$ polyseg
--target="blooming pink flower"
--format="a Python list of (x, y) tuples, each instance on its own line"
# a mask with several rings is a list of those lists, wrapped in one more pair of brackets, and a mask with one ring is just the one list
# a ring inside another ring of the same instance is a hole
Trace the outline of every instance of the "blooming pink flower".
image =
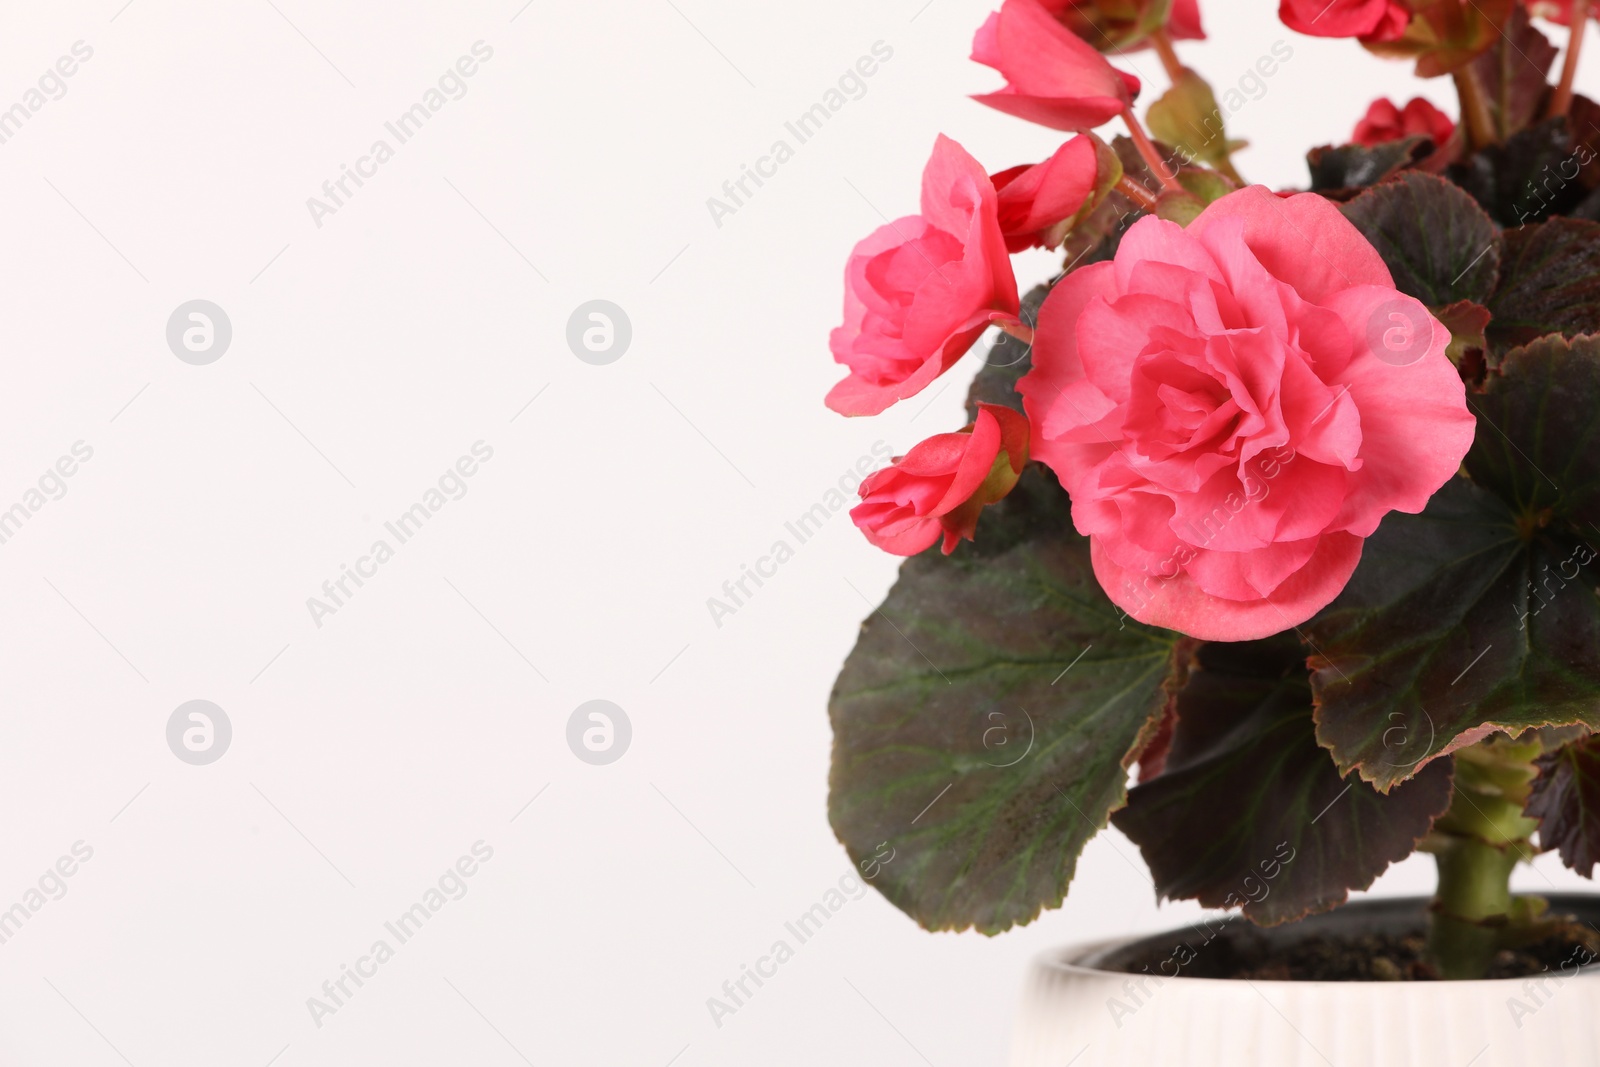
[(1327, 37), (1354, 37), (1372, 41), (1391, 41), (1403, 35), (1414, 15), (1406, 0), (1280, 0), (1280, 18), (1289, 28), (1308, 35)]
[(975, 424), (962, 431), (937, 435), (916, 445), (909, 453), (866, 479), (858, 490), (863, 502), (850, 512), (852, 519), (874, 545), (903, 557), (918, 554), (943, 537), (943, 552), (948, 555), (962, 539), (972, 540), (982, 508), (1003, 498), (1014, 486), (1028, 458), (1029, 427), (1026, 418), (1008, 407), (981, 403)]
[(1174, 0), (1171, 7), (1167, 33), (1174, 40), (1190, 39), (1195, 40), (1202, 40), (1206, 37), (1201, 21), (1198, 0)]
[(1355, 128), (1352, 139), (1354, 143), (1369, 146), (1417, 135), (1428, 136), (1436, 146), (1445, 146), (1454, 134), (1455, 124), (1447, 115), (1425, 99), (1419, 97), (1412, 100), (1402, 109), (1386, 98), (1375, 99)]
[(1090, 538), (1095, 573), (1111, 598), (1134, 618), (1209, 640), (1239, 641), (1267, 636), (1304, 622), (1341, 592), (1359, 560), (1363, 543), (1389, 511), (1420, 512), (1434, 492), (1455, 474), (1475, 434), (1462, 382), (1445, 354), (1450, 334), (1417, 300), (1398, 292), (1380, 256), (1332, 203), (1312, 193), (1281, 199), (1259, 185), (1230, 194), (1212, 204), (1186, 229), (1154, 217), (1141, 218), (1125, 235), (1113, 260), (1080, 268), (1059, 282), (1042, 307), (1033, 348), (1033, 368), (1019, 385), (1033, 429), (1032, 455), (1052, 468), (1072, 497), (1074, 525)]
[(1018, 319), (1019, 296), (997, 214), (997, 195), (982, 167), (954, 141), (940, 135), (923, 175), (921, 213), (884, 225), (856, 246), (846, 268), (844, 323), (831, 333), (830, 346), (836, 361), (849, 367), (850, 375), (831, 389), (827, 406), (844, 415), (873, 415), (920, 391), (957, 361), (992, 322)]
[[(1137, 36), (1141, 27), (1147, 24), (1149, 12), (1157, 0), (1041, 0), (1042, 5), (1080, 37), (1101, 51), (1128, 52), (1150, 47), (1149, 36)], [(1164, 30), (1170, 40), (1196, 40), (1205, 39), (1197, 0), (1172, 0)]]
[(1060, 244), (1070, 223), (1090, 199), (1099, 184), (1099, 155), (1092, 137), (1080, 135), (1063, 144), (1050, 159), (1038, 164), (1018, 166), (993, 175), (991, 179), (998, 196), (999, 221), (1008, 251), (1015, 253), (1031, 247), (1054, 247)]
[(1008, 84), (998, 92), (973, 97), (978, 101), (1009, 114), (1059, 130), (1076, 131), (1099, 126), (1127, 109), (1140, 90), (1139, 79), (1112, 68), (1099, 53), (1061, 23), (1037, 0), (1005, 0), (1000, 10), (992, 14), (974, 37), (972, 59), (1000, 71)]

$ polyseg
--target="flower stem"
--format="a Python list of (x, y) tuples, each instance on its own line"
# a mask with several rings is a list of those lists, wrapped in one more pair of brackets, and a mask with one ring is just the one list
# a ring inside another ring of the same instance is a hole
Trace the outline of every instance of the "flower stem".
[(1483, 978), (1515, 917), (1516, 908), (1510, 889), (1510, 877), (1517, 863), (1534, 855), (1530, 839), (1538, 823), (1522, 814), (1531, 783), (1537, 773), (1532, 762), (1542, 751), (1539, 742), (1519, 743), (1501, 736), (1458, 751), (1454, 757), (1455, 779), (1451, 807), (1436, 822), (1423, 848), (1435, 854), (1439, 880), (1429, 916), (1428, 953), (1440, 976), (1447, 979)]
[(1032, 345), (1034, 337), (1034, 329), (1020, 320), (998, 320), (996, 323), (1003, 332), (1027, 345)]
[(1131, 200), (1140, 208), (1146, 211), (1153, 212), (1157, 206), (1157, 197), (1136, 181), (1125, 174), (1119, 180), (1115, 189)]
[(1469, 65), (1455, 71), (1452, 76), (1458, 92), (1462, 117), (1468, 132), (1469, 147), (1474, 150), (1496, 143), (1500, 140), (1483, 88), (1474, 70)]
[(1170, 191), (1184, 191), (1173, 172), (1168, 166), (1129, 107), (1122, 112), (1122, 117), (1141, 156), (1153, 173)]
[(1571, 31), (1560, 80), (1552, 95), (1549, 106), (1549, 115), (1553, 117), (1566, 115), (1570, 109), (1573, 96), (1573, 86), (1576, 74), (1582, 45), (1586, 32), (1589, 14), (1590, 0), (1573, 0), (1570, 22)]
[(1249, 184), (1239, 173), (1232, 162), (1230, 156), (1225, 155), (1214, 164), (1215, 169), (1241, 187)]
[(1180, 80), (1185, 72), (1185, 68), (1178, 58), (1171, 41), (1164, 28), (1153, 30), (1150, 36), (1151, 42), (1171, 82), (1175, 84)]

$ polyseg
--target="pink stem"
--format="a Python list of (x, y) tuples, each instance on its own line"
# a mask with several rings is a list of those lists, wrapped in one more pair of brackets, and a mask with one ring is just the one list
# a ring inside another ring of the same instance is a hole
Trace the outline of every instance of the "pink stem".
[(1551, 117), (1566, 115), (1569, 111), (1573, 96), (1573, 87), (1583, 40), (1586, 32), (1590, 5), (1589, 0), (1573, 0), (1570, 21), (1571, 31), (1560, 80), (1551, 98), (1549, 112)]
[(1028, 345), (1032, 345), (1034, 338), (1034, 330), (1019, 319), (1013, 320), (1001, 320), (996, 323), (1005, 333)]
[(1154, 174), (1170, 191), (1185, 191), (1173, 172), (1167, 165), (1139, 122), (1130, 107), (1122, 111), (1122, 117), (1141, 156)]

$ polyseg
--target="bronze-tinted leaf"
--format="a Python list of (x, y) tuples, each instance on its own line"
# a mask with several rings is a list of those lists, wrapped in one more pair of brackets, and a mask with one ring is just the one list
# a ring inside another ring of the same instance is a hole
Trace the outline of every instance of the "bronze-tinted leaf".
[(1475, 482), (1496, 492), (1525, 523), (1545, 529), (1554, 521), (1569, 526), (1576, 535), (1588, 540), (1600, 533), (1600, 337), (1581, 336), (1569, 341), (1558, 336), (1544, 338), (1508, 354), (1487, 377), (1481, 394), (1469, 396), (1469, 404), (1479, 416), (1479, 430), (1464, 465)]
[(1491, 491), (1456, 477), (1438, 492), (1421, 515), (1391, 514), (1365, 544), (1361, 563), (1341, 596), (1303, 628), (1312, 657), (1318, 738), (1344, 769), (1356, 768), (1381, 791), (1390, 789), (1456, 747), (1474, 741), (1492, 725), (1514, 734), (1535, 726), (1576, 723), (1600, 728), (1600, 573), (1595, 554), (1573, 530), (1558, 523), (1538, 529)]
[(1487, 303), (1493, 317), (1488, 332), (1490, 342), (1500, 346), (1525, 344), (1549, 333), (1560, 333), (1567, 336), (1600, 331), (1600, 222), (1563, 218), (1506, 232), (1499, 287)]
[(1506, 228), (1535, 224), (1549, 217), (1569, 214), (1582, 204), (1588, 192), (1581, 175), (1586, 160), (1593, 160), (1592, 149), (1574, 142), (1567, 119), (1559, 116), (1518, 131), (1502, 144), (1488, 145), (1448, 168), (1447, 175), (1473, 196), (1496, 221)]
[(1312, 149), (1306, 157), (1311, 176), (1311, 191), (1319, 192), (1336, 200), (1348, 200), (1359, 192), (1427, 159), (1435, 151), (1432, 142), (1426, 137), (1418, 136), (1371, 146), (1351, 144), (1339, 146), (1325, 146)]
[(1540, 116), (1549, 87), (1549, 75), (1558, 50), (1533, 24), (1522, 4), (1517, 4), (1491, 44), (1471, 63), (1471, 75), (1482, 89), (1490, 116), (1501, 140), (1530, 125)]
[(977, 540), (946, 559), (933, 551), (907, 561), (883, 608), (870, 617), (835, 686), (830, 709), (834, 733), (829, 812), (837, 835), (857, 863), (892, 852), (871, 883), (928, 929), (1004, 930), (1062, 902), (1083, 845), (1125, 801), (1128, 765), (1146, 745), (1168, 700), (1163, 686), (1172, 670), (1175, 636), (1121, 618), (1092, 575), (1087, 542), (1071, 530), (1065, 492), (1035, 463), (1011, 495), (986, 513)]
[(1241, 907), (1247, 917), (1264, 926), (1289, 921), (1343, 904), (1350, 890), (1366, 888), (1387, 866), (1407, 856), (1451, 801), (1450, 761), (1440, 761), (1386, 795), (1337, 768), (1329, 753), (1317, 744), (1303, 649), (1291, 635), (1258, 642), (1202, 645), (1176, 701), (1176, 727), (1163, 773), (1131, 790), (1127, 807), (1113, 815), (1113, 823), (1141, 847), (1162, 898), (1195, 899), (1207, 907)]
[(1600, 860), (1600, 737), (1591, 736), (1576, 740), (1538, 759), (1539, 776), (1535, 781), (1524, 813), (1540, 821), (1539, 838), (1542, 848), (1557, 850), (1566, 865), (1586, 877), (1593, 877), (1593, 868)]
[(1483, 302), (1494, 287), (1500, 259), (1500, 238), (1494, 223), (1471, 197), (1452, 183), (1427, 173), (1407, 172), (1366, 191), (1344, 206), (1343, 213), (1372, 243), (1391, 270), (1397, 288), (1436, 309), (1461, 301)]

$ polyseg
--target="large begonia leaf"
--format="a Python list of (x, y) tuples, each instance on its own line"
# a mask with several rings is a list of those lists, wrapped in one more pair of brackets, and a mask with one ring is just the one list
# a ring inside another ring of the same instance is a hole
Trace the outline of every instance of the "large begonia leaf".
[(1456, 185), (1435, 176), (1413, 170), (1362, 193), (1343, 207), (1344, 214), (1372, 243), (1391, 270), (1397, 288), (1436, 309), (1462, 301), (1483, 302), (1495, 286), (1500, 258), (1500, 238), (1496, 226), (1476, 202)]
[(1164, 712), (1178, 637), (1125, 619), (1100, 589), (1089, 562), (1088, 542), (1072, 531), (1065, 494), (1049, 473), (1032, 464), (1011, 496), (985, 513), (976, 544), (964, 544), (949, 558), (932, 551), (908, 560), (882, 608), (869, 616), (836, 684), (830, 708), (834, 737), (829, 816), (853, 860), (870, 866), (873, 886), (927, 928), (1000, 932), (1062, 902), (1082, 848), (1125, 800), (1128, 769)]
[(1479, 418), (1477, 437), (1465, 465), (1473, 480), (1453, 479), (1419, 516), (1392, 514), (1366, 544), (1361, 564), (1344, 592), (1304, 629), (1314, 652), (1318, 736), (1345, 768), (1358, 767), (1364, 778), (1385, 790), (1434, 758), (1497, 727), (1514, 734), (1532, 726), (1573, 724), (1600, 728), (1600, 575), (1595, 544), (1600, 542), (1600, 435), (1600, 340), (1585, 337), (1571, 342), (1552, 337), (1508, 354), (1469, 402)]
[(1450, 761), (1440, 761), (1386, 795), (1338, 767), (1316, 740), (1311, 694), (1303, 648), (1292, 634), (1259, 642), (1201, 645), (1176, 700), (1175, 730), (1162, 774), (1132, 789), (1127, 807), (1113, 815), (1114, 824), (1140, 846), (1162, 898), (1196, 899), (1206, 907), (1240, 907), (1248, 918), (1265, 926), (1290, 921), (1343, 904), (1351, 890), (1367, 888), (1386, 867), (1410, 854), (1451, 800)]
[(1514, 133), (1503, 143), (1484, 146), (1466, 159), (1449, 167), (1448, 176), (1474, 197), (1496, 221), (1506, 228), (1535, 224), (1552, 216), (1567, 215), (1583, 203), (1588, 191), (1581, 178), (1584, 160), (1592, 158), (1589, 148), (1580, 148), (1574, 141), (1568, 121), (1558, 116)]
[(1533, 24), (1522, 4), (1517, 4), (1489, 47), (1473, 61), (1471, 74), (1480, 90), (1499, 139), (1503, 140), (1530, 125), (1543, 113), (1543, 105), (1550, 90), (1548, 78), (1559, 50)]
[(1600, 331), (1600, 223), (1579, 219), (1561, 218), (1506, 231), (1499, 286), (1487, 304), (1493, 316), (1488, 332), (1491, 343), (1503, 346), (1525, 344), (1551, 332), (1569, 336)]
[(1311, 190), (1337, 200), (1346, 200), (1356, 195), (1361, 189), (1375, 185), (1394, 175), (1427, 159), (1433, 152), (1432, 142), (1426, 137), (1414, 136), (1401, 140), (1384, 142), (1373, 146), (1352, 144), (1314, 148), (1306, 155), (1311, 177)]

